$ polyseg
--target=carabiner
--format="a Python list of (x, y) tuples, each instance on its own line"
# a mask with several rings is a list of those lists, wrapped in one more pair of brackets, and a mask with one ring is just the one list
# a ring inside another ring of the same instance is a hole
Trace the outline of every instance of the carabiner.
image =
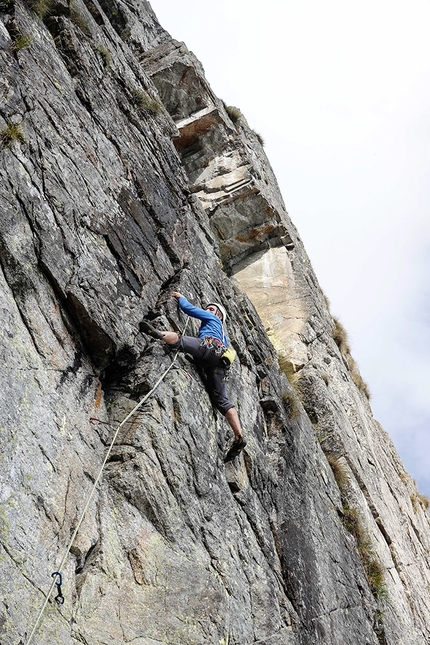
[(57, 581), (56, 579), (55, 583), (57, 586), (57, 596), (55, 597), (55, 601), (56, 601), (58, 605), (62, 605), (64, 602), (64, 597), (62, 593), (61, 587), (62, 583), (62, 575), (60, 572), (56, 571), (51, 574), (51, 577), (58, 576), (59, 580)]

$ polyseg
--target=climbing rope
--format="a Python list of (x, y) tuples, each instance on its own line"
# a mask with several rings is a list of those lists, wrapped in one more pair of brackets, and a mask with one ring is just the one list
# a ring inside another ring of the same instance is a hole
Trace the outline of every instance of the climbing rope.
[[(26, 645), (30, 645), (37, 628), (45, 610), (51, 594), (55, 586), (57, 586), (57, 595), (56, 600), (59, 605), (63, 603), (64, 599), (61, 592), (62, 576), (61, 572), (66, 561), (68, 555), (87, 511), (93, 495), (101, 477), (105, 466), (108, 460), (120, 430), (125, 424), (146, 401), (151, 396), (158, 386), (164, 379), (175, 363), (180, 350), (178, 350), (169, 366), (157, 381), (151, 390), (144, 396), (119, 425), (116, 430), (91, 491), (81, 515), (57, 571), (52, 574), (53, 580), (45, 599), (36, 621), (28, 638)], [(181, 335), (185, 334), (189, 319), (188, 317)]]

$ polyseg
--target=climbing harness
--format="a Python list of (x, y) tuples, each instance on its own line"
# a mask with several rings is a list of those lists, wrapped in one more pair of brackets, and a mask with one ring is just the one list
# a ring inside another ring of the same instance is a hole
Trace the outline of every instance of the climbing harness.
[(201, 339), (201, 346), (212, 350), (213, 355), (221, 359), (221, 360), (227, 368), (231, 366), (236, 357), (236, 351), (232, 347), (228, 347), (221, 341), (217, 338), (206, 336)]
[(200, 345), (209, 349), (212, 350), (212, 354), (220, 358), (226, 349), (224, 343), (217, 338), (205, 336), (201, 340)]
[[(65, 564), (68, 555), (90, 504), (93, 495), (102, 475), (105, 466), (108, 460), (120, 430), (125, 424), (146, 401), (153, 393), (174, 365), (179, 354), (178, 350), (169, 366), (159, 378), (153, 387), (136, 405), (117, 427), (107, 452), (94, 483), (87, 501), (73, 533), (68, 546), (61, 561), (58, 571), (52, 572), (53, 581), (49, 589), (44, 602), (37, 618), (28, 638), (26, 645), (30, 645), (37, 628), (42, 617), (54, 587), (57, 586), (57, 595), (55, 599), (59, 606), (64, 603), (64, 597), (61, 591), (62, 580), (62, 576), (61, 572)], [(189, 319), (187, 319), (184, 329), (182, 333), (185, 334)]]

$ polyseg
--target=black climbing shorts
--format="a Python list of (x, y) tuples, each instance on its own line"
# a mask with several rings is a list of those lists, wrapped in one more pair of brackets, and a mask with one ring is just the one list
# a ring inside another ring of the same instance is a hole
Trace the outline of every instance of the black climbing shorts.
[(206, 389), (213, 405), (219, 412), (225, 416), (226, 412), (234, 406), (228, 398), (225, 384), (226, 368), (220, 357), (215, 355), (215, 348), (209, 347), (202, 345), (202, 339), (186, 336), (182, 336), (176, 344), (170, 346), (172, 350), (177, 350), (189, 354), (195, 358), (197, 363), (202, 366), (206, 374)]

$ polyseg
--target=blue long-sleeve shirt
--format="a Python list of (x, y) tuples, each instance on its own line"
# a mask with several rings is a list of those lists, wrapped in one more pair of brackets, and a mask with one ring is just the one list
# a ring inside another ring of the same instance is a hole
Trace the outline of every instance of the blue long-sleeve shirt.
[(180, 308), (188, 315), (202, 321), (198, 334), (199, 339), (207, 336), (219, 339), (226, 346), (230, 345), (226, 334), (223, 329), (223, 324), (219, 317), (211, 312), (197, 307), (193, 305), (182, 295), (178, 300)]

